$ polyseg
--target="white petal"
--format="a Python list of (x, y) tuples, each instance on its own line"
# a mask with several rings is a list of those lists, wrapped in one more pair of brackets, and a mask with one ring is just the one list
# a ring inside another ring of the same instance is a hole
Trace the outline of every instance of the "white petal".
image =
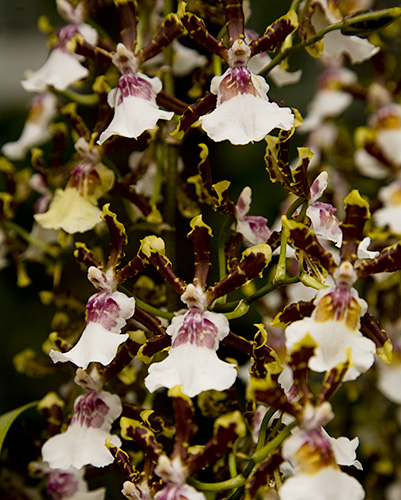
[(288, 478), (280, 489), (279, 494), (281, 500), (345, 500), (363, 500), (365, 496), (364, 490), (356, 479), (342, 472), (341, 470), (328, 467), (313, 475), (309, 475), (301, 474)]
[(250, 187), (246, 186), (241, 192), (238, 198), (237, 203), (235, 207), (236, 211), (236, 217), (238, 220), (242, 220), (246, 215), (249, 211), (252, 199), (252, 191)]
[(117, 352), (119, 346), (128, 339), (128, 334), (114, 334), (97, 323), (90, 322), (83, 332), (78, 342), (70, 351), (63, 353), (53, 350), (49, 353), (50, 357), (54, 363), (61, 362), (66, 362), (70, 361), (81, 368), (86, 369), (90, 362), (99, 362), (106, 366), (113, 360)]
[(2, 150), (4, 154), (13, 160), (20, 160), (24, 158), (28, 150), (35, 146), (41, 145), (52, 137), (51, 136), (49, 125), (57, 112), (56, 104), (57, 100), (51, 93), (42, 93), (33, 98), (29, 104), (29, 114), (21, 135), (17, 141), (7, 143), (3, 145)]
[(328, 175), (326, 171), (323, 171), (316, 177), (311, 186), (310, 191), (311, 197), (309, 202), (312, 204), (318, 200), (323, 194), (328, 184)]
[(368, 153), (364, 148), (358, 148), (355, 152), (354, 156), (354, 160), (355, 164), (360, 172), (364, 175), (373, 179), (384, 179), (388, 177), (389, 171), (383, 164), (373, 156)]
[(285, 331), (287, 348), (291, 352), (293, 346), (299, 342), (309, 333), (318, 345), (313, 356), (309, 359), (309, 366), (312, 371), (321, 372), (329, 371), (340, 363), (345, 362), (347, 358), (346, 349), (351, 347), (352, 351), (352, 365), (348, 370), (344, 378), (345, 381), (354, 380), (362, 373), (366, 372), (372, 365), (374, 361), (374, 356), (376, 349), (375, 344), (371, 340), (366, 338), (359, 332), (348, 329), (344, 323), (340, 321), (315, 322), (313, 318), (305, 318), (289, 325)]
[(382, 227), (388, 225), (391, 231), (397, 234), (401, 234), (401, 205), (389, 205), (389, 206), (381, 208), (374, 212), (373, 217), (374, 222), (377, 226)]
[(87, 325), (78, 342), (71, 350), (66, 353), (50, 350), (50, 356), (53, 362), (65, 362), (70, 361), (84, 369), (87, 367), (90, 362), (99, 362), (107, 366), (115, 357), (118, 347), (128, 338), (128, 334), (120, 334), (121, 329), (125, 326), (127, 320), (133, 315), (135, 308), (135, 299), (120, 292), (108, 292), (103, 291), (95, 294), (88, 300), (87, 307)]
[(205, 495), (194, 488), (186, 484), (180, 485), (169, 484), (164, 488), (156, 493), (153, 500), (206, 500)]
[(346, 36), (336, 30), (325, 35), (323, 40), (324, 46), (324, 52), (336, 59), (345, 54), (350, 58), (352, 63), (360, 63), (373, 57), (380, 49), (380, 47), (376, 47), (367, 40), (356, 36)]
[(149, 368), (149, 374), (145, 380), (145, 385), (151, 393), (162, 386), (170, 389), (179, 384), (183, 393), (190, 397), (194, 397), (203, 391), (214, 389), (220, 391), (228, 389), (235, 381), (237, 373), (235, 366), (222, 361), (218, 357), (214, 350), (204, 347), (200, 347), (189, 344), (183, 344), (170, 349), (168, 357), (160, 363), (153, 363)]
[(378, 365), (379, 369), (378, 374), (378, 379), (377, 386), (384, 396), (385, 396), (391, 401), (397, 404), (401, 404), (401, 361), (395, 362), (388, 364), (384, 364), (383, 362), (379, 362)]
[(81, 65), (76, 56), (64, 50), (55, 48), (50, 54), (48, 58), (42, 67), (30, 75), (27, 79), (20, 82), (26, 91), (39, 92), (46, 91), (48, 86), (53, 86), (59, 90), (64, 90), (70, 85), (88, 76), (88, 69)]
[(368, 248), (370, 246), (371, 242), (371, 238), (369, 237), (365, 237), (360, 243), (358, 247), (357, 253), (358, 259), (369, 259), (376, 258), (379, 254), (381, 252), (375, 251), (369, 251)]
[(113, 119), (107, 128), (100, 136), (98, 143), (101, 144), (113, 135), (117, 135), (132, 138), (138, 138), (144, 131), (153, 129), (159, 119), (170, 120), (175, 113), (161, 110), (154, 102), (132, 96), (127, 96), (120, 105), (116, 105)]
[(51, 138), (51, 134), (47, 126), (45, 129), (40, 125), (27, 122), (20, 137), (17, 141), (7, 143), (2, 146), (2, 151), (6, 156), (12, 160), (22, 160), (26, 154), (32, 147), (41, 145)]
[(201, 125), (210, 138), (217, 142), (225, 140), (229, 140), (233, 144), (246, 144), (250, 142), (262, 140), (267, 135), (275, 128), (280, 128), (288, 131), (293, 125), (294, 117), (289, 108), (281, 108), (276, 104), (249, 94), (244, 94), (225, 101), (212, 112), (200, 118)]
[(196, 68), (203, 66), (207, 61), (207, 57), (201, 54), (195, 50), (187, 47), (183, 45), (175, 39), (172, 44), (174, 49), (174, 53), (172, 69), (174, 75), (178, 77), (182, 77), (188, 75)]
[(258, 216), (248, 216), (238, 222), (236, 226), (236, 231), (242, 234), (247, 243), (254, 245), (266, 242), (272, 232), (267, 225), (267, 221), (264, 217)]
[(84, 23), (82, 23), (77, 25), (78, 30), (85, 40), (91, 45), (96, 45), (98, 40), (98, 34), (95, 28), (94, 28), (88, 24)]
[(343, 234), (340, 228), (340, 224), (335, 214), (335, 209), (332, 205), (325, 203), (315, 202), (315, 204), (309, 206), (306, 212), (307, 216), (311, 219), (314, 232), (317, 236), (334, 242), (337, 246), (341, 246), (342, 238)]
[(401, 128), (396, 128), (394, 129), (387, 129), (378, 131), (376, 140), (380, 148), (388, 159), (392, 162), (399, 167), (401, 166)]
[(322, 432), (327, 438), (329, 440), (336, 459), (337, 464), (341, 465), (350, 466), (354, 466), (361, 471), (362, 467), (360, 463), (356, 458), (356, 450), (359, 444), (359, 439), (357, 438), (350, 440), (346, 437), (342, 436), (338, 438), (332, 438), (322, 427)]
[(318, 92), (308, 108), (308, 113), (304, 121), (298, 130), (301, 132), (308, 132), (317, 128), (325, 118), (338, 116), (352, 103), (353, 97), (348, 93), (336, 90), (323, 89)]

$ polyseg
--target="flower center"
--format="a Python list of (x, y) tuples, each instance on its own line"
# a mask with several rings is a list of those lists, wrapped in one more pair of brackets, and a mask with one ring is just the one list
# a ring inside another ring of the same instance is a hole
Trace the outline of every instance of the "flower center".
[(219, 87), (220, 95), (220, 104), (238, 95), (250, 94), (256, 97), (259, 95), (252, 80), (252, 73), (248, 68), (241, 66), (233, 68), (227, 72), (227, 74), (220, 83)]
[(152, 85), (138, 74), (132, 73), (128, 73), (120, 77), (117, 89), (118, 89), (118, 99), (116, 104), (119, 105), (123, 102), (123, 99), (127, 97), (132, 96), (146, 100), (151, 101), (152, 93)]
[(106, 329), (110, 330), (118, 325), (116, 318), (119, 316), (120, 308), (116, 301), (111, 297), (109, 292), (99, 292), (87, 303), (87, 321), (98, 323)]
[(200, 347), (206, 347), (213, 350), (215, 347), (216, 338), (218, 331), (214, 323), (204, 316), (204, 313), (199, 311), (189, 311), (185, 316), (184, 321), (172, 343), (172, 347), (176, 347), (183, 344), (193, 344)]
[(100, 428), (103, 426), (105, 418), (111, 408), (100, 398), (96, 392), (89, 392), (80, 397), (74, 409), (74, 413), (70, 424), (77, 422), (83, 427)]
[(52, 471), (49, 475), (48, 484), (46, 489), (48, 496), (54, 500), (61, 500), (65, 498), (71, 498), (78, 492), (79, 488), (77, 481), (72, 474), (64, 472), (62, 473), (58, 471)]
[(61, 28), (57, 31), (57, 35), (58, 41), (55, 47), (56, 48), (64, 50), (68, 50), (66, 48), (67, 43), (76, 35), (79, 34), (79, 30), (75, 24), (70, 24)]

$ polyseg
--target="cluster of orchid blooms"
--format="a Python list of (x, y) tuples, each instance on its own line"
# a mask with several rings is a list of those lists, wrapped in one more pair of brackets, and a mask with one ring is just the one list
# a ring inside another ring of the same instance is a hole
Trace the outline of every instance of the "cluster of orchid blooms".
[[(42, 68), (28, 72), (21, 85), (34, 94), (27, 122), (18, 141), (3, 144), (0, 165), (6, 188), (0, 195), (0, 266), (15, 262), (18, 286), (29, 286), (29, 261), (39, 262), (53, 279), (54, 289), (42, 293), (43, 302), (58, 308), (43, 354), (25, 350), (15, 358), (18, 371), (37, 376), (60, 374), (73, 376), (36, 404), (44, 421), (37, 460), (30, 461), (21, 473), (5, 460), (6, 470), (21, 477), (16, 498), (169, 500), (260, 499), (268, 500), (399, 499), (401, 495), (400, 443), (395, 437), (401, 425), (401, 340), (399, 315), (401, 254), (401, 85), (396, 48), (401, 39), (400, 8), (379, 9), (373, 0), (294, 0), (261, 36), (245, 28), (253, 7), (247, 0), (194, 1), (116, 0), (56, 0), (57, 11), (67, 24), (55, 31), (43, 18), (40, 26), (49, 35), (50, 53)], [(234, 203), (229, 180), (222, 180), (213, 152), (223, 140), (227, 149), (265, 140), (266, 191), (269, 198), (279, 183), (286, 196), (272, 225), (262, 215), (250, 215), (253, 186), (240, 186), (238, 200)], [(319, 87), (303, 118), (297, 109), (269, 100), (267, 77), (278, 87), (302, 81), (302, 71), (288, 71), (288, 60), (302, 48), (317, 59), (321, 73)], [(367, 400), (361, 407), (361, 436), (355, 423), (336, 427), (352, 436), (332, 438), (324, 428), (358, 404), (358, 398)], [(19, 226), (16, 216), (33, 198), (31, 231)], [(388, 431), (391, 453), (380, 444), (385, 413), (395, 431)], [(377, 462), (365, 471), (355, 455), (360, 436), (366, 461)], [(364, 109), (360, 121), (343, 117), (357, 100)], [(76, 289), (66, 289), (72, 267), (78, 276)], [(81, 284), (85, 273), (91, 287)], [(306, 147), (292, 147), (302, 140)]]

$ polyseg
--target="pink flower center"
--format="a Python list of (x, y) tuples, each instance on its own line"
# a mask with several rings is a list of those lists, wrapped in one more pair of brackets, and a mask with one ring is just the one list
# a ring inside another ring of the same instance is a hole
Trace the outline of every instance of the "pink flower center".
[(213, 350), (215, 347), (216, 337), (218, 332), (215, 324), (204, 316), (204, 313), (200, 311), (191, 311), (185, 315), (184, 321), (172, 343), (172, 347), (176, 347), (183, 344), (193, 344), (200, 347), (206, 347)]
[(67, 473), (66, 472), (52, 471), (48, 477), (48, 482), (46, 490), (49, 497), (53, 500), (62, 500), (65, 498), (70, 498), (74, 496), (78, 492), (79, 488), (78, 483), (73, 474)]
[(70, 24), (66, 26), (61, 28), (57, 31), (57, 35), (58, 41), (55, 47), (55, 48), (67, 51), (66, 46), (66, 45), (75, 35), (79, 34), (79, 30), (75, 24)]
[(104, 423), (105, 417), (108, 413), (110, 409), (108, 405), (100, 398), (96, 392), (89, 392), (80, 397), (74, 409), (74, 413), (71, 422), (71, 424), (78, 422), (81, 427), (101, 428)]
[(118, 83), (117, 90), (117, 105), (120, 105), (123, 101), (123, 99), (129, 96), (133, 96), (139, 98), (150, 101), (152, 97), (152, 86), (150, 82), (143, 78), (139, 74), (133, 73), (128, 73), (121, 76)]
[(116, 301), (111, 296), (110, 292), (99, 292), (87, 303), (87, 322), (94, 322), (102, 325), (105, 329), (110, 330), (118, 325), (117, 321), (120, 312), (120, 308)]
[(252, 81), (252, 74), (248, 68), (241, 66), (233, 68), (227, 72), (227, 74), (220, 83), (219, 87), (220, 99), (220, 104), (238, 95), (250, 94), (257, 97), (258, 93)]
[(72, 171), (70, 180), (67, 187), (75, 188), (79, 193), (83, 197), (92, 195), (95, 192), (96, 188), (101, 182), (98, 174), (92, 161), (84, 160), (75, 167)]

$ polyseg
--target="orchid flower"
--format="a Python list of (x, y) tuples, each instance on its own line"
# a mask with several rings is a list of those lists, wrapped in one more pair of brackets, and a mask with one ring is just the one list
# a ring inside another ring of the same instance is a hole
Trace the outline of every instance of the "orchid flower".
[(267, 219), (260, 216), (251, 216), (245, 215), (249, 212), (252, 196), (251, 188), (247, 186), (241, 192), (235, 207), (235, 212), (237, 221), (235, 226), (235, 230), (243, 235), (245, 239), (249, 244), (253, 245), (266, 242), (272, 232), (267, 226)]
[(392, 102), (388, 102), (389, 98), (385, 95), (386, 102), (380, 106), (378, 110), (372, 115), (368, 121), (369, 129), (362, 128), (359, 135), (363, 140), (355, 152), (355, 163), (362, 174), (375, 179), (383, 179), (387, 177), (390, 172), (401, 167), (401, 106)]
[(335, 215), (336, 209), (332, 204), (317, 201), (323, 194), (328, 184), (327, 180), (328, 176), (327, 172), (322, 172), (315, 180), (312, 184), (310, 190), (311, 195), (306, 213), (311, 220), (313, 229), (317, 236), (335, 242), (336, 246), (341, 246), (342, 238), (342, 234), (337, 217)]
[(158, 463), (155, 469), (155, 473), (163, 479), (167, 483), (166, 486), (156, 493), (153, 500), (169, 500), (178, 498), (181, 500), (206, 500), (205, 495), (186, 483), (187, 470), (178, 456), (171, 460), (166, 455), (161, 455), (158, 459)]
[[(343, 35), (340, 31), (333, 31), (326, 34), (323, 39), (324, 49), (323, 55), (330, 59), (339, 60), (345, 55), (349, 57), (352, 63), (360, 63), (373, 57), (381, 49), (371, 44), (367, 39), (354, 36)], [(338, 7), (338, 3), (334, 0), (315, 0), (312, 2), (313, 12), (311, 20), (316, 31), (320, 31), (327, 26), (335, 23), (341, 21), (343, 17)]]
[(122, 74), (119, 80), (117, 87), (111, 90), (108, 95), (108, 103), (114, 110), (114, 117), (108, 126), (101, 134), (98, 141), (99, 144), (103, 144), (109, 137), (115, 135), (137, 139), (144, 131), (153, 129), (159, 119), (170, 120), (174, 114), (173, 112), (161, 110), (156, 103), (156, 95), (162, 90), (162, 83), (158, 77), (151, 78), (144, 74), (138, 72), (138, 64), (134, 55), (121, 43), (117, 45), (116, 53), (113, 56), (113, 62)]
[(305, 412), (309, 418), (305, 418), (301, 425), (284, 443), (282, 452), (284, 457), (293, 465), (295, 474), (285, 480), (279, 491), (280, 500), (303, 500), (312, 497), (317, 500), (339, 500), (345, 497), (354, 500), (362, 500), (365, 496), (363, 489), (357, 480), (341, 471), (337, 464), (346, 465), (355, 465), (355, 442), (339, 443), (330, 438), (321, 426), (333, 417), (330, 405), (327, 401), (314, 410), (311, 416), (307, 407)]
[(307, 109), (307, 114), (303, 122), (298, 129), (299, 132), (311, 132), (319, 129), (326, 119), (336, 117), (340, 115), (350, 106), (353, 101), (352, 95), (348, 92), (344, 90), (344, 87), (354, 85), (357, 81), (357, 77), (355, 73), (345, 68), (330, 68), (324, 72), (320, 80), (318, 90)]
[(236, 40), (228, 52), (230, 67), (223, 75), (214, 77), (211, 83), (211, 92), (217, 95), (216, 109), (210, 113), (199, 118), (201, 125), (210, 138), (217, 142), (225, 140), (229, 140), (232, 144), (244, 144), (261, 140), (275, 128), (289, 130), (293, 126), (294, 116), (289, 108), (280, 107), (275, 103), (269, 101), (266, 94), (269, 88), (268, 84), (263, 77), (253, 74), (247, 66), (251, 51), (248, 45), (242, 40)]
[(17, 141), (7, 143), (3, 145), (2, 150), (5, 155), (12, 160), (22, 160), (26, 154), (32, 147), (41, 145), (51, 138), (51, 134), (49, 126), (52, 120), (55, 116), (57, 112), (57, 99), (51, 93), (45, 92), (34, 97), (29, 104), (29, 114), (21, 135)]
[(92, 46), (96, 45), (98, 38), (97, 31), (89, 25), (83, 22), (84, 18), (84, 14), (83, 3), (79, 3), (75, 10), (67, 1), (63, 0), (58, 2), (59, 12), (71, 23), (59, 29), (56, 33), (57, 42), (51, 51), (46, 61), (42, 67), (36, 71), (32, 71), (28, 72), (27, 78), (21, 82), (25, 90), (33, 92), (43, 92), (47, 90), (50, 85), (59, 90), (64, 90), (72, 84), (88, 76), (90, 71), (82, 64), (84, 57), (70, 52), (68, 44), (74, 37), (79, 36), (83, 37), (86, 42)]
[(114, 183), (114, 174), (111, 170), (100, 163), (100, 152), (98, 148), (91, 148), (82, 136), (75, 144), (75, 148), (82, 159), (72, 170), (70, 179), (64, 189), (57, 188), (48, 210), (43, 213), (34, 215), (36, 220), (45, 229), (61, 229), (70, 234), (88, 231), (101, 221), (101, 211), (97, 205), (98, 199), (111, 189)]
[(31, 472), (38, 476), (45, 476), (47, 481), (46, 490), (48, 497), (52, 500), (102, 500), (105, 498), (106, 488), (101, 488), (89, 491), (87, 482), (84, 477), (85, 472), (84, 468), (78, 470), (72, 467), (66, 470), (62, 469), (52, 469), (46, 462), (31, 462), (29, 466)]
[(221, 391), (230, 387), (235, 381), (237, 372), (234, 365), (221, 361), (217, 356), (216, 351), (221, 340), (229, 334), (229, 322), (224, 315), (206, 311), (205, 295), (201, 290), (190, 283), (180, 299), (187, 305), (188, 310), (185, 314), (174, 317), (166, 332), (172, 337), (172, 344), (167, 358), (161, 362), (151, 364), (148, 375), (145, 380), (145, 385), (151, 393), (160, 387), (172, 388), (177, 385), (181, 385), (182, 392), (191, 398), (203, 391), (212, 389)]
[(360, 331), (360, 318), (366, 313), (367, 305), (365, 301), (359, 298), (356, 290), (352, 288), (357, 276), (351, 264), (344, 261), (334, 273), (335, 285), (326, 289), (319, 291), (314, 302), (315, 308), (311, 316), (292, 323), (285, 330), (287, 349), (291, 352), (294, 347), (308, 335), (314, 340), (317, 346), (314, 354), (309, 361), (310, 369), (317, 372), (324, 372), (329, 371), (340, 363), (345, 362), (350, 351), (352, 358), (352, 365), (345, 374), (344, 381), (353, 380), (366, 371), (372, 366), (376, 349), (373, 341), (364, 337)]
[(181, 300), (187, 307), (187, 311), (173, 318), (166, 332), (171, 338), (171, 346), (167, 358), (160, 362), (151, 363), (144, 385), (152, 392), (161, 387), (172, 388), (179, 385), (186, 396), (193, 397), (206, 390), (217, 390), (222, 391), (232, 386), (235, 381), (237, 373), (235, 365), (221, 361), (216, 354), (220, 341), (230, 334), (229, 322), (223, 314), (208, 311), (207, 307), (217, 298), (234, 290), (261, 272), (271, 260), (271, 248), (264, 243), (247, 248), (243, 253), (240, 261), (232, 272), (221, 281), (207, 288), (207, 276), (211, 265), (208, 245), (212, 236), (211, 228), (202, 221), (202, 216), (197, 216), (191, 222), (192, 231), (188, 235), (193, 241), (195, 254), (193, 283), (187, 284), (175, 275), (164, 255), (164, 241), (154, 238), (144, 253), (150, 261), (159, 271), (163, 268), (163, 274), (180, 295)]
[(87, 303), (87, 324), (78, 342), (70, 351), (63, 353), (54, 350), (50, 350), (50, 356), (53, 362), (71, 362), (84, 369), (92, 362), (99, 362), (106, 366), (113, 360), (120, 345), (127, 340), (129, 334), (120, 334), (121, 330), (125, 325), (127, 320), (133, 315), (135, 308), (135, 300), (116, 290), (116, 283), (113, 276), (107, 275), (93, 266), (88, 269), (88, 278), (99, 291), (90, 298)]
[(391, 231), (396, 234), (401, 234), (401, 221), (400, 217), (401, 213), (401, 178), (397, 178), (396, 180), (387, 186), (380, 188), (378, 193), (378, 197), (384, 205), (373, 213), (373, 218), (376, 224), (380, 227), (388, 226)]
[(112, 424), (120, 415), (122, 411), (122, 405), (119, 396), (100, 390), (100, 381), (95, 377), (90, 377), (88, 382), (88, 376), (85, 372), (78, 370), (75, 381), (86, 389), (86, 393), (75, 400), (73, 413), (71, 421), (66, 431), (60, 434), (53, 436), (45, 442), (42, 448), (42, 459), (49, 464), (52, 469), (62, 469), (66, 470), (72, 467), (79, 470), (86, 465), (92, 465), (96, 467), (104, 467), (115, 461), (105, 444), (106, 440), (110, 439), (115, 446), (121, 446), (120, 437), (110, 434)]

